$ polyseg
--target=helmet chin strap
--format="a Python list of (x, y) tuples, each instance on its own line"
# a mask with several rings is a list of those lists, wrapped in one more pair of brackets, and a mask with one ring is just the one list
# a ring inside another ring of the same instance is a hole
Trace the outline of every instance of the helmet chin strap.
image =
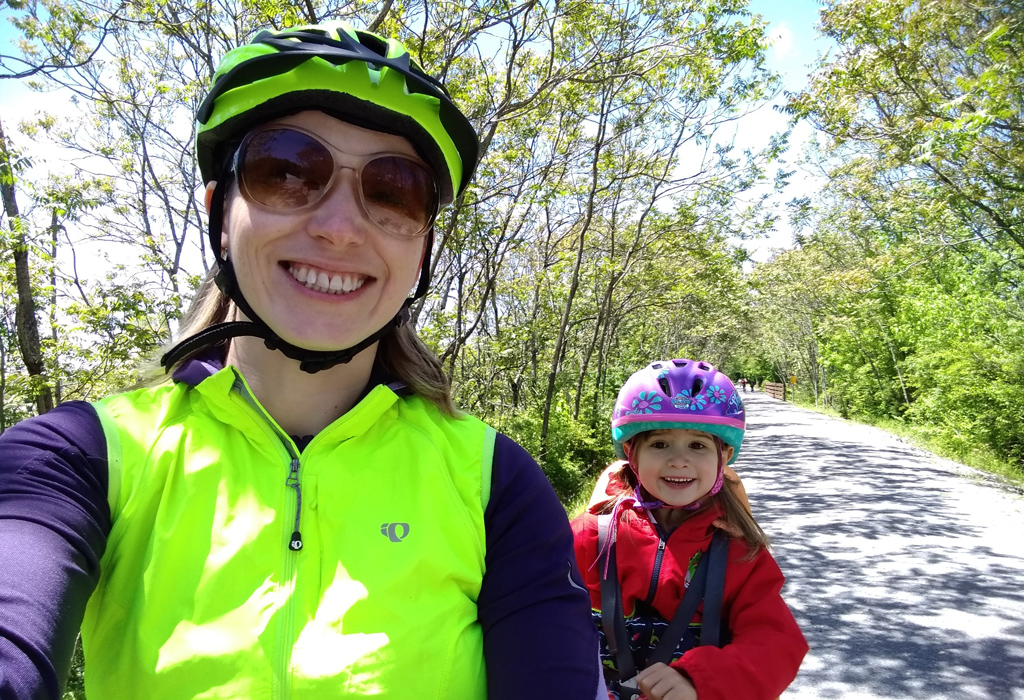
[(209, 238), (218, 269), (215, 281), (218, 287), (249, 320), (226, 322), (215, 324), (178, 343), (161, 358), (161, 364), (168, 373), (174, 365), (193, 356), (204, 349), (234, 337), (249, 336), (261, 338), (268, 349), (279, 351), (291, 359), (299, 361), (300, 370), (312, 374), (345, 363), (392, 331), (407, 324), (411, 318), (410, 306), (418, 299), (424, 296), (429, 286), (429, 270), (433, 233), (432, 229), (428, 234), (418, 287), (414, 295), (406, 300), (397, 314), (384, 326), (354, 346), (338, 350), (328, 351), (312, 350), (295, 345), (283, 339), (258, 316), (247, 301), (238, 285), (231, 261), (220, 254), (224, 206), (229, 178), (223, 178), (216, 183), (211, 199), (209, 217)]

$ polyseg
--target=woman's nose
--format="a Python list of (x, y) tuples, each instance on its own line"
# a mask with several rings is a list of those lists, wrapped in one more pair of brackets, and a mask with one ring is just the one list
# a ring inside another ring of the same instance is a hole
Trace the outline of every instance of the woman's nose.
[(325, 239), (337, 244), (351, 244), (364, 242), (373, 224), (364, 213), (359, 194), (357, 190), (356, 173), (348, 168), (342, 168), (337, 174), (331, 187), (318, 204), (309, 221), (308, 230), (311, 235)]

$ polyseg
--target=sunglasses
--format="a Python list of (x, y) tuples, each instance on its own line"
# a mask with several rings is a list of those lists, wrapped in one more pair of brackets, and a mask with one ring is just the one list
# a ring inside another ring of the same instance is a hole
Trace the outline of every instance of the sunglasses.
[(333, 186), (340, 170), (349, 169), (355, 173), (359, 198), (363, 213), (383, 231), (401, 237), (414, 238), (424, 235), (432, 226), (440, 207), (438, 188), (432, 172), (421, 162), (407, 155), (395, 153), (380, 153), (354, 157), (336, 150), (311, 133), (293, 126), (268, 126), (251, 132), (245, 136), (236, 152), (233, 167), (243, 198), (257, 206), (275, 212), (299, 212), (316, 206)]

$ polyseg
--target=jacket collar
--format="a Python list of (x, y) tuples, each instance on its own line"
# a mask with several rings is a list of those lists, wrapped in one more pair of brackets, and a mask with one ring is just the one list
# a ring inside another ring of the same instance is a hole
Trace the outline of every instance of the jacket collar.
[[(205, 380), (224, 369), (225, 361), (222, 348), (212, 347), (179, 365), (172, 374), (172, 380), (193, 387), (197, 386)], [(409, 391), (402, 382), (397, 381), (375, 361), (366, 386), (360, 395), (359, 400), (366, 397), (374, 387), (382, 384), (388, 386), (398, 397), (408, 395)]]
[[(173, 380), (195, 389), (222, 420), (254, 437), (266, 431), (255, 430), (252, 421), (268, 422), (282, 439), (285, 434), (270, 415), (259, 405), (241, 373), (231, 365), (225, 367), (223, 356), (216, 348), (211, 349), (181, 364), (172, 375)], [(354, 407), (320, 432), (330, 432), (333, 440), (342, 441), (364, 433), (403, 396), (410, 393), (403, 383), (394, 381), (375, 363), (368, 382)], [(233, 407), (233, 396), (242, 396), (255, 412), (239, 412)], [(288, 436), (293, 442), (306, 444), (313, 436)]]

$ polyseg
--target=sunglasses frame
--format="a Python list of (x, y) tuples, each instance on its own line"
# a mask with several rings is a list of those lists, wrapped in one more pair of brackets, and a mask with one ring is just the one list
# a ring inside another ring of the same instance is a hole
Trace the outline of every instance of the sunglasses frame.
[[(269, 124), (250, 130), (241, 141), (232, 158), (231, 171), (237, 180), (240, 192), (245, 200), (258, 208), (277, 214), (299, 213), (312, 209), (319, 205), (339, 180), (338, 173), (342, 170), (352, 170), (355, 175), (355, 186), (362, 214), (380, 230), (397, 237), (411, 239), (420, 238), (432, 228), (440, 211), (440, 192), (437, 179), (430, 167), (421, 160), (406, 153), (388, 151), (356, 156), (342, 152), (311, 131), (289, 124)], [(266, 131), (295, 131), (308, 137), (323, 146), (331, 158), (333, 168), (331, 176), (316, 198), (304, 205), (297, 207), (280, 208), (268, 205), (255, 198), (249, 190), (244, 176), (243, 157), (251, 138)], [(429, 212), (424, 226), (414, 234), (407, 234), (391, 230), (383, 226), (370, 214), (363, 190), (362, 172), (369, 163), (384, 157), (396, 157), (410, 162), (421, 168), (429, 175), (434, 203), (433, 210)]]

